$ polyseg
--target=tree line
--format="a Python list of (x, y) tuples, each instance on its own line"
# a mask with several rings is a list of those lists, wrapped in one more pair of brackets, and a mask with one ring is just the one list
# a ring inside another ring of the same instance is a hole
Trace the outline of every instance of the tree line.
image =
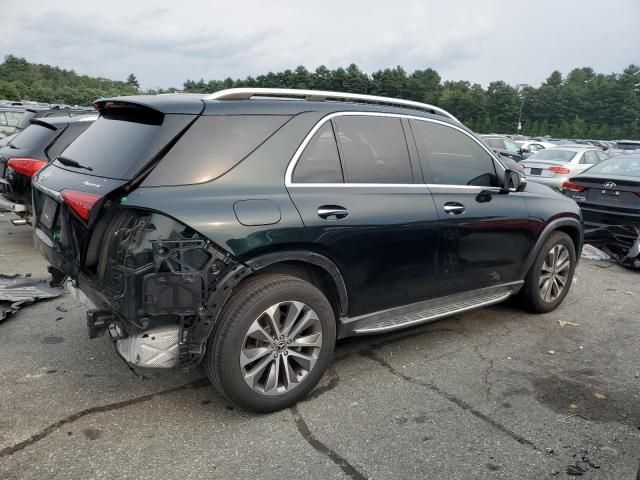
[(466, 81), (444, 81), (436, 71), (429, 68), (408, 73), (401, 66), (381, 70), (368, 74), (354, 64), (344, 68), (329, 69), (323, 65), (311, 71), (303, 66), (243, 79), (205, 80), (186, 80), (180, 90), (175, 88), (141, 91), (133, 73), (124, 82), (78, 75), (73, 70), (64, 70), (46, 65), (31, 64), (24, 59), (9, 55), (0, 66), (0, 98), (15, 100), (27, 99), (57, 103), (88, 104), (101, 96), (129, 95), (139, 93), (162, 93), (180, 91), (192, 93), (211, 93), (221, 89), (237, 87), (260, 87), (316, 89), (368, 94), (408, 99), (433, 104), (448, 110), (474, 131), (481, 133), (516, 133), (521, 118), (522, 133), (530, 136), (547, 135), (559, 137), (610, 139), (623, 138), (640, 138), (640, 66), (631, 64), (619, 73), (597, 73), (590, 67), (575, 68), (564, 76), (556, 70), (538, 87), (527, 85), (510, 85), (503, 81), (493, 81), (486, 87)]

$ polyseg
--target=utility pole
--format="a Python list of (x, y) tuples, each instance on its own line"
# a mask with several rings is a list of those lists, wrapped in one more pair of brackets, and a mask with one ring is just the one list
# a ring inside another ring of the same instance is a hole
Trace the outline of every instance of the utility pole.
[(520, 135), (522, 127), (522, 122), (521, 124), (523, 105), (524, 101), (524, 97), (522, 94), (524, 87), (528, 86), (528, 84), (517, 84), (516, 87), (516, 91), (519, 96), (521, 101), (520, 104), (518, 119), (517, 130), (518, 135)]

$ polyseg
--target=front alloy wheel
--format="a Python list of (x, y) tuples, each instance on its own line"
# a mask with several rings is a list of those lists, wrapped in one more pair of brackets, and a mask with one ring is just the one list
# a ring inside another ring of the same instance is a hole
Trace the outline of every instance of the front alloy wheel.
[(568, 293), (573, 278), (576, 265), (576, 253), (573, 241), (569, 235), (560, 231), (555, 231), (549, 236), (540, 249), (525, 279), (524, 285), (520, 294), (521, 299), (529, 310), (539, 313), (544, 313), (552, 311), (560, 305)]
[(571, 263), (570, 253), (566, 246), (560, 244), (552, 247), (547, 254), (542, 265), (539, 281), (540, 296), (545, 302), (549, 303), (555, 301), (562, 293), (567, 283), (570, 271)]

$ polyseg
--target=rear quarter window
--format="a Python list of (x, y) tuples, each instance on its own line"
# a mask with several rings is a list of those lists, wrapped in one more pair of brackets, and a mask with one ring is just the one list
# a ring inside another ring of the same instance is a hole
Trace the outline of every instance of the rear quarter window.
[(215, 179), (223, 175), (249, 155), (292, 117), (279, 115), (218, 115), (200, 117), (189, 129), (152, 171), (144, 182), (144, 186), (183, 185), (204, 183)]

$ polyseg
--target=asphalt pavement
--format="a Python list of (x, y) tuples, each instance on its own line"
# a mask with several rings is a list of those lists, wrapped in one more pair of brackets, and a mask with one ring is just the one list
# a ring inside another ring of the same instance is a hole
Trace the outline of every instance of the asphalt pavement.
[[(391, 335), (348, 339), (338, 344), (333, 365), (309, 399), (291, 409), (268, 415), (253, 414), (230, 406), (207, 382), (203, 370), (131, 370), (117, 355), (109, 338), (88, 340), (84, 308), (67, 294), (28, 306), (0, 324), (0, 480), (55, 479), (290, 479), (524, 479), (555, 478), (640, 479), (640, 274), (609, 263), (582, 260), (577, 271), (577, 281), (560, 309), (545, 315), (526, 314), (512, 302), (461, 315)], [(13, 227), (7, 213), (0, 215), (0, 273), (46, 275), (46, 263), (33, 251), (30, 227)]]

